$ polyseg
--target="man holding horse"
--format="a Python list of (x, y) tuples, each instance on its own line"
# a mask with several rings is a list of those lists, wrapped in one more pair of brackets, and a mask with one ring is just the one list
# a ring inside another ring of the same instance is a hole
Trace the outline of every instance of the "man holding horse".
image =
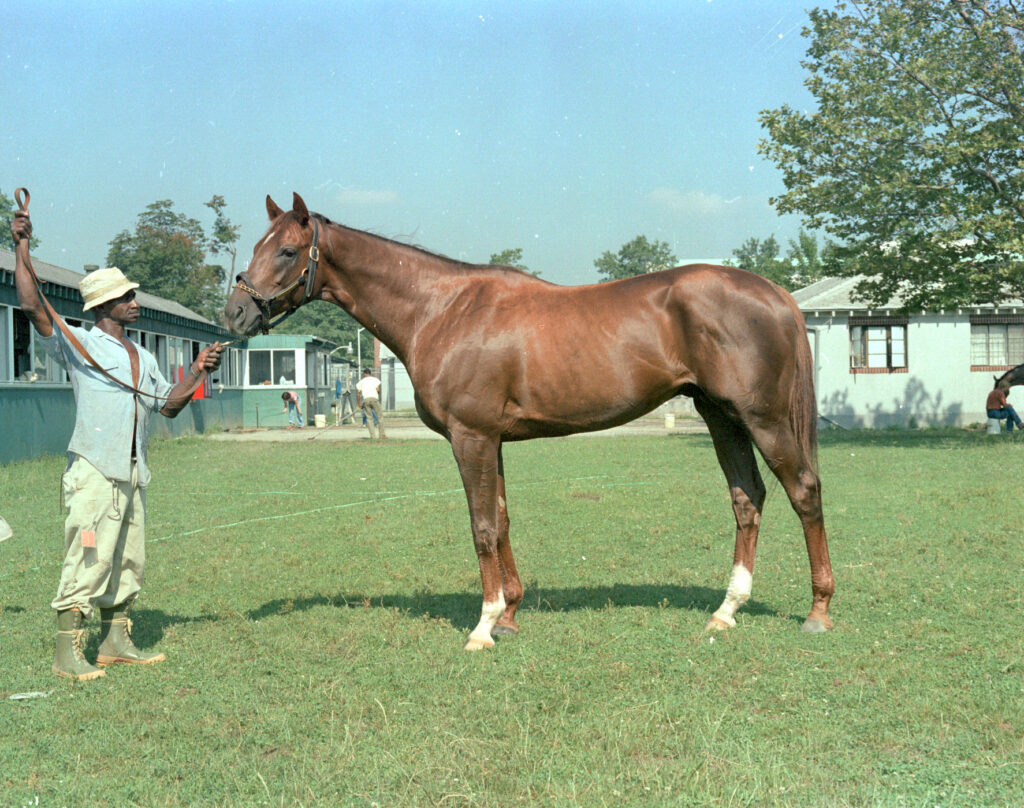
[(162, 376), (154, 356), (128, 338), (125, 332), (141, 315), (134, 284), (115, 267), (89, 272), (79, 283), (85, 310), (94, 312), (95, 327), (89, 330), (65, 325), (41, 295), (27, 251), (32, 229), (27, 210), (20, 210), (10, 224), (16, 247), (15, 281), (20, 307), (36, 329), (36, 342), (67, 371), (76, 399), (76, 423), (68, 448), (69, 462), (61, 480), (68, 516), (65, 523), (65, 556), (58, 590), (52, 604), (57, 613), (58, 628), (53, 673), (82, 682), (104, 676), (105, 671), (88, 663), (82, 651), (83, 623), (97, 606), (101, 614), (101, 639), (96, 664), (103, 666), (115, 663), (152, 664), (165, 660), (164, 654), (141, 651), (132, 641), (129, 613), (143, 582), (144, 559), (145, 489), (151, 479), (146, 460), (149, 417), (154, 410), (172, 419), (186, 406), (208, 372), (218, 368), (222, 347), (218, 342), (200, 352), (185, 380), (173, 386)]

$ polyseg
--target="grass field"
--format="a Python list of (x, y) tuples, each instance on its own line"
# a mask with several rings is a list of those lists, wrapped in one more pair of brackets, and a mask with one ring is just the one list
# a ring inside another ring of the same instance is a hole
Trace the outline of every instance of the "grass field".
[[(518, 618), (523, 631), (487, 652), (468, 654), (460, 647), (479, 616), (480, 585), (465, 503), (450, 450), (442, 441), (232, 444), (194, 438), (158, 443), (150, 451), (147, 582), (134, 614), (139, 646), (164, 650), (169, 661), (151, 669), (113, 667), (102, 681), (73, 685), (50, 675), (55, 620), (49, 606), (59, 574), (63, 515), (58, 504), (59, 458), (0, 467), (0, 509), (17, 531), (0, 549), (0, 805), (81, 806), (844, 806), (1019, 806), (1024, 804), (1024, 499), (1020, 487), (1024, 445), (972, 432), (826, 433), (819, 456), (837, 587), (833, 633), (811, 636), (798, 631), (811, 602), (808, 565), (799, 526), (779, 485), (770, 488), (751, 600), (730, 632), (711, 637), (701, 629), (723, 595), (731, 565), (733, 522), (725, 487), (707, 436), (573, 438), (510, 445), (505, 451), (514, 547), (527, 594)], [(95, 655), (97, 624), (93, 620), (87, 652)], [(36, 691), (46, 697), (12, 700), (9, 696)]]

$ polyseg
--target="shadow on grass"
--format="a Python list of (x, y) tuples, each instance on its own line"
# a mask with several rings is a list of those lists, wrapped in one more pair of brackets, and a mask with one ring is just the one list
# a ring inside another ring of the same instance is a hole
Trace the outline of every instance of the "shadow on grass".
[[(138, 608), (131, 612), (132, 627), (131, 638), (137, 647), (144, 650), (152, 648), (162, 640), (167, 629), (174, 626), (197, 624), (217, 621), (221, 617), (211, 614), (179, 616), (169, 614), (161, 610)], [(94, 656), (99, 645), (99, 611), (87, 623), (87, 627), (92, 627), (86, 651)]]
[[(709, 616), (720, 604), (724, 595), (724, 590), (697, 586), (614, 584), (610, 586), (578, 587), (558, 589), (528, 588), (516, 617), (533, 612), (561, 612), (629, 607), (663, 607), (701, 612)], [(448, 620), (454, 628), (471, 629), (478, 623), (482, 596), (476, 592), (449, 593), (381, 594), (375, 595), (344, 593), (332, 596), (318, 594), (303, 598), (272, 600), (247, 613), (247, 618), (257, 620), (322, 606), (338, 608), (375, 608), (394, 609), (418, 617)], [(780, 612), (756, 600), (751, 600), (742, 609), (747, 614), (766, 616), (779, 616)], [(804, 618), (794, 615), (791, 619), (801, 624)]]

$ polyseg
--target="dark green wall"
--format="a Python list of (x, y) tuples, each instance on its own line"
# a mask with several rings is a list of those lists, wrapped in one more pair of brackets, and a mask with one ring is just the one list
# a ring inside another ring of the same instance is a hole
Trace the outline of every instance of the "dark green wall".
[[(69, 385), (16, 384), (0, 384), (0, 465), (45, 456), (65, 453), (74, 426), (75, 406), (73, 392)], [(242, 426), (242, 390), (226, 389), (208, 399), (194, 401), (174, 419), (153, 414), (150, 426), (151, 435), (157, 437), (174, 437)]]

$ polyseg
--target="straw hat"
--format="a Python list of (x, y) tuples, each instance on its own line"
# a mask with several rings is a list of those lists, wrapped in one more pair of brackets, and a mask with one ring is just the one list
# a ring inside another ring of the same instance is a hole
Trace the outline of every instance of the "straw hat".
[(79, 283), (79, 287), (84, 300), (83, 310), (88, 310), (103, 303), (119, 298), (130, 290), (138, 288), (139, 284), (128, 280), (117, 266), (95, 270), (87, 274)]

